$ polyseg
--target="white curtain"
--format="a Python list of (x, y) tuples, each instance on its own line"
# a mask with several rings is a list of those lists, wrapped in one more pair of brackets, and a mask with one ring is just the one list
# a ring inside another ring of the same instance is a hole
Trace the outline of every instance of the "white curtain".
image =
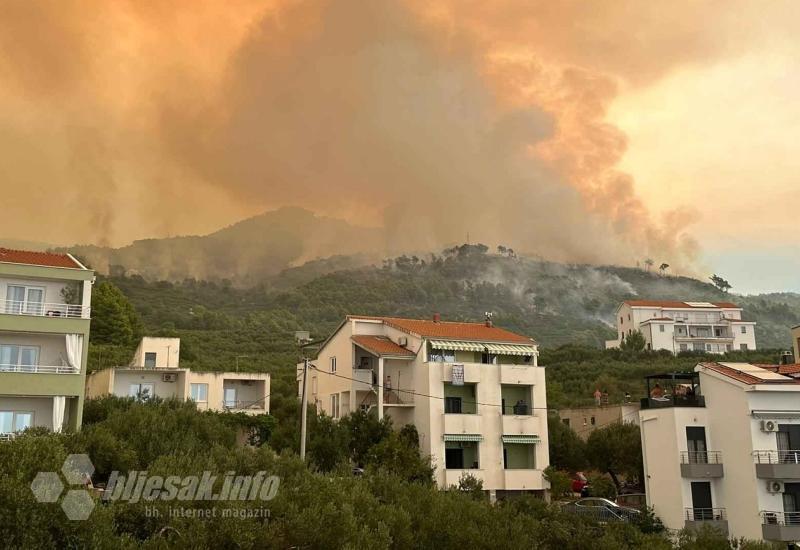
[(53, 432), (61, 432), (63, 428), (65, 412), (66, 396), (53, 396)]
[(78, 371), (80, 371), (82, 358), (83, 336), (79, 334), (66, 334), (66, 345), (67, 361), (70, 367), (72, 367)]

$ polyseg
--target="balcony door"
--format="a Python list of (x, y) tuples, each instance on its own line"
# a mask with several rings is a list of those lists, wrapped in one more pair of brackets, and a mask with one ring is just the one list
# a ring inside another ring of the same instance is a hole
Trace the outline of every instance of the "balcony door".
[(783, 495), (782, 494), (785, 519), (786, 525), (800, 525), (800, 483), (785, 483), (785, 487)]
[(235, 408), (237, 400), (237, 393), (236, 388), (229, 387), (224, 389), (224, 395), (225, 407), (231, 408)]
[(784, 463), (800, 463), (800, 425), (788, 424), (779, 424), (779, 430), (776, 434), (777, 445), (779, 462)]
[(694, 521), (713, 520), (713, 506), (710, 486), (710, 482), (691, 482), (692, 505)]
[(699, 463), (703, 464), (708, 463), (708, 455), (707, 450), (705, 428), (701, 426), (687, 426), (686, 429), (687, 439), (688, 461), (690, 463)]
[(23, 313), (33, 315), (42, 315), (44, 306), (44, 288), (40, 287), (29, 287), (18, 285), (8, 285), (6, 299), (6, 312), (18, 314)]

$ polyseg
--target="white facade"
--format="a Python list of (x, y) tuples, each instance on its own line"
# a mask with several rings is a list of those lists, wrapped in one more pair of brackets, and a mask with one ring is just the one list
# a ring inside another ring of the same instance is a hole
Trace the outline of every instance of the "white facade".
[(637, 331), (641, 332), (645, 340), (646, 349), (665, 350), (675, 353), (687, 351), (698, 351), (721, 354), (731, 351), (756, 350), (755, 329), (756, 322), (742, 320), (742, 308), (729, 303), (636, 301), (628, 301), (621, 304), (616, 314), (617, 338), (606, 342), (606, 349), (618, 348), (626, 337)]
[[(797, 365), (762, 367), (741, 363), (702, 363), (695, 368), (697, 376), (692, 396), (673, 398), (674, 389), (662, 381), (665, 397), (644, 400), (640, 416), (647, 502), (668, 528), (673, 529), (709, 524), (727, 532), (730, 537), (784, 541), (800, 540), (800, 379), (796, 378), (800, 369)], [(689, 386), (682, 379), (677, 386)]]
[[(431, 457), (438, 485), (443, 489), (457, 484), (462, 475), (469, 473), (482, 481), (484, 490), (501, 497), (506, 491), (544, 491), (548, 486), (542, 474), (549, 462), (544, 368), (538, 366), (536, 346), (530, 339), (521, 345), (518, 334), (505, 348), (513, 354), (503, 355), (501, 340), (481, 339), (483, 324), (441, 323), (448, 331), (448, 336), (429, 336), (428, 329), (436, 335), (437, 322), (349, 317), (322, 347), (309, 372), (309, 403), (315, 403), (318, 410), (338, 419), (353, 411), (375, 409), (379, 417), (389, 416), (397, 429), (406, 424), (415, 424), (420, 437), (421, 452)], [(481, 352), (486, 344), (499, 352), (489, 355)], [(299, 394), (302, 387), (302, 365), (298, 365)], [(457, 383), (463, 377), (463, 385), (453, 384), (455, 370)], [(407, 329), (409, 322), (422, 329)], [(484, 334), (495, 336), (494, 327)], [(459, 336), (462, 326), (466, 332)]]
[(86, 379), (86, 398), (93, 398), (109, 395), (146, 399), (152, 397), (166, 399), (193, 400), (200, 410), (243, 412), (250, 414), (265, 414), (269, 412), (270, 378), (269, 373), (237, 372), (196, 372), (179, 366), (180, 339), (145, 337), (138, 347), (131, 364), (126, 367), (114, 367), (91, 373)]

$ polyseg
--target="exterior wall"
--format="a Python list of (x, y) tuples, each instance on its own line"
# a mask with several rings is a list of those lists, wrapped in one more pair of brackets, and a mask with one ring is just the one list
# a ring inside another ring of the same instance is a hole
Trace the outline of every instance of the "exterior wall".
[[(735, 350), (740, 350), (742, 345), (747, 345), (747, 349), (752, 350), (756, 349), (755, 330), (755, 323), (732, 323), (731, 328), (734, 337), (733, 348)], [(747, 333), (742, 333), (743, 328)]]
[(203, 373), (191, 371), (187, 371), (187, 376), (184, 389), (184, 394), (188, 399), (191, 383), (203, 383), (208, 384), (208, 406), (210, 410), (222, 411), (226, 410), (224, 406), (224, 387), (226, 383), (248, 380), (261, 383), (251, 387), (252, 402), (260, 400), (264, 403), (262, 408), (250, 408), (240, 411), (252, 414), (263, 414), (269, 412), (270, 378), (269, 373), (258, 373), (208, 372)]
[(36, 427), (43, 427), (53, 430), (53, 399), (46, 397), (4, 397), (0, 396), (0, 410), (6, 411), (25, 412), (33, 412), (33, 421), (32, 425)]
[(793, 328), (791, 334), (792, 334), (792, 338), (794, 354), (794, 360), (796, 363), (800, 363), (800, 326), (798, 326)]
[(119, 368), (114, 370), (112, 393), (117, 396), (124, 397), (130, 396), (129, 388), (131, 384), (151, 383), (154, 385), (154, 395), (159, 398), (168, 399), (172, 398), (181, 399), (186, 399), (185, 386), (186, 370), (169, 370), (178, 375), (176, 382), (165, 382), (163, 379), (164, 372), (156, 372), (150, 369), (144, 370), (135, 370)]
[(582, 407), (557, 410), (559, 418), (570, 426), (582, 439), (586, 440), (595, 429), (617, 422), (639, 424), (639, 406), (635, 404), (628, 404), (624, 405), (614, 405), (595, 407)]
[(113, 394), (115, 369), (111, 368), (101, 370), (91, 373), (86, 377), (85, 392), (85, 398), (91, 399)]
[[(75, 318), (6, 314), (4, 308), (0, 308), (0, 338), (1, 342), (40, 345), (39, 365), (44, 366), (58, 366), (62, 365), (61, 356), (66, 356), (65, 334), (80, 334), (83, 338), (83, 343), (80, 372), (76, 374), (57, 374), (0, 372), (0, 399), (9, 399), (23, 396), (27, 399), (42, 397), (33, 403), (49, 403), (50, 410), (46, 424), (40, 424), (34, 414), (34, 422), (38, 425), (52, 426), (52, 400), (53, 396), (67, 396), (65, 412), (65, 428), (73, 431), (80, 428), (82, 417), (90, 325), (87, 308), (83, 318)], [(8, 285), (20, 282), (45, 288), (44, 303), (65, 304), (60, 290), (67, 285), (75, 285), (79, 302), (86, 306), (90, 305), (92, 283), (95, 274), (90, 270), (23, 265), (0, 262), (0, 300), (5, 300)]]
[(145, 367), (145, 353), (156, 353), (156, 368), (178, 368), (180, 359), (180, 338), (174, 338), (144, 337), (138, 346), (130, 365), (136, 367)]

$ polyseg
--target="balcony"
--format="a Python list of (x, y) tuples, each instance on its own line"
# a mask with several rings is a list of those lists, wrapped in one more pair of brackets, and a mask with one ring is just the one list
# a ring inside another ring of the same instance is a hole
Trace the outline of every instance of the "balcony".
[(0, 373), (17, 373), (40, 374), (80, 374), (79, 368), (68, 366), (56, 366), (34, 365), (14, 365), (0, 364)]
[(727, 516), (725, 508), (685, 508), (685, 527), (688, 529), (700, 529), (705, 526), (713, 528), (727, 537), (729, 531), (728, 526)]
[(0, 313), (4, 314), (30, 316), (81, 319), (90, 319), (90, 306), (86, 306), (61, 303), (51, 303), (9, 300), (0, 299)]
[(542, 471), (534, 469), (506, 469), (504, 472), (504, 488), (507, 490), (540, 490), (545, 488), (545, 484)]
[(352, 391), (373, 391), (373, 371), (370, 369), (363, 369), (353, 368), (353, 374)]
[(762, 535), (765, 540), (787, 542), (794, 542), (800, 540), (800, 512), (761, 511), (762, 523)]
[(258, 401), (228, 400), (222, 401), (222, 408), (226, 410), (235, 411), (260, 412), (265, 410), (265, 405), (263, 401), (264, 400)]
[(753, 452), (757, 478), (764, 479), (800, 479), (800, 450), (758, 450)]
[(540, 434), (542, 431), (542, 424), (544, 420), (536, 416), (516, 416), (502, 415), (502, 433), (506, 435), (525, 434)]
[(480, 469), (444, 469), (444, 477), (445, 487), (448, 488), (452, 486), (458, 486), (459, 482), (463, 476), (468, 475), (474, 477), (484, 483), (486, 487), (486, 478), (485, 471)]
[(477, 414), (443, 414), (443, 432), (447, 434), (478, 434), (483, 433), (481, 426), (481, 420), (482, 416)]
[(650, 409), (676, 407), (705, 407), (705, 401), (703, 396), (665, 396), (667, 397), (655, 398), (642, 398), (640, 402), (642, 409)]
[(410, 389), (392, 389), (384, 388), (383, 393), (383, 401), (384, 407), (414, 407), (414, 393), (412, 393)]
[(724, 475), (721, 452), (717, 451), (682, 451), (680, 454), (680, 460), (681, 476), (685, 478), (704, 479), (720, 478)]

